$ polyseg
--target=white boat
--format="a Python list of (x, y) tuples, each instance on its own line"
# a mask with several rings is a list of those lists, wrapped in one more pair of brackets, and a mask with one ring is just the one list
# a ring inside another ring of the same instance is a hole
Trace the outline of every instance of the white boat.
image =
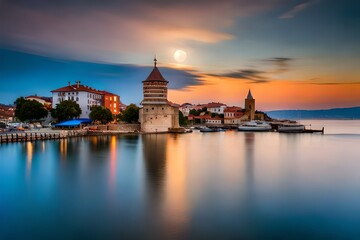
[(271, 125), (265, 122), (255, 121), (251, 121), (242, 124), (238, 127), (238, 131), (257, 131), (259, 132), (264, 131), (271, 131), (272, 129)]
[(304, 132), (305, 130), (305, 126), (301, 124), (282, 124), (284, 125), (279, 125), (278, 128), (278, 132), (286, 132), (291, 133)]

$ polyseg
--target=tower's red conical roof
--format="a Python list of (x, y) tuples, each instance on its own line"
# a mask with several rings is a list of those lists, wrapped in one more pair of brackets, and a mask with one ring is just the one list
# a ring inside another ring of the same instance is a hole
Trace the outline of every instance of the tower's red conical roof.
[(157, 67), (155, 66), (154, 68), (145, 81), (163, 81), (167, 82), (168, 81), (164, 79), (164, 78)]
[(157, 65), (157, 60), (155, 56), (154, 61), (154, 68), (150, 74), (145, 81), (161, 81), (168, 82), (162, 75), (156, 65)]

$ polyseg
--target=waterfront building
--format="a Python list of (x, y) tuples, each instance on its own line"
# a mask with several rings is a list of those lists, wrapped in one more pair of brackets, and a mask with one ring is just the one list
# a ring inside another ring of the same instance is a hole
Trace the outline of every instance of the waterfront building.
[(224, 111), (224, 124), (232, 125), (237, 124), (239, 124), (245, 120), (247, 120), (248, 116), (246, 114), (245, 116), (244, 110), (239, 107), (234, 106), (232, 107), (227, 107)]
[(179, 108), (179, 109), (185, 117), (187, 117), (192, 109), (194, 109), (194, 108), (193, 104), (187, 103), (182, 104)]
[(213, 118), (209, 117), (211, 118), (206, 118), (205, 121), (206, 124), (211, 124), (209, 125), (213, 124), (215, 125), (217, 124), (221, 124), (223, 123), (223, 119), (217, 116)]
[(120, 97), (117, 95), (110, 92), (104, 91), (100, 91), (102, 95), (103, 102), (102, 106), (103, 106), (109, 109), (113, 115), (119, 114), (119, 113), (121, 106)]
[(48, 110), (50, 110), (52, 107), (52, 99), (51, 97), (47, 97), (37, 96), (37, 94), (33, 95), (31, 95), (24, 98), (27, 100), (34, 100), (40, 103)]
[(167, 100), (167, 88), (168, 82), (162, 75), (157, 67), (157, 60), (155, 57), (154, 62), (154, 67), (147, 79), (143, 81), (143, 99), (141, 103), (142, 106), (139, 111), (139, 120), (141, 124), (141, 132), (167, 132), (171, 129), (179, 128), (179, 105), (173, 104)]
[(101, 91), (94, 88), (88, 86), (82, 85), (80, 81), (77, 81), (76, 84), (71, 85), (69, 81), (68, 86), (52, 90), (52, 107), (55, 108), (57, 103), (58, 104), (65, 100), (70, 100), (74, 101), (79, 104), (82, 111), (80, 118), (88, 118), (91, 111), (91, 106), (102, 106), (106, 107), (111, 110), (112, 114), (118, 114), (120, 109), (120, 96), (106, 91)]
[(0, 104), (0, 121), (8, 122), (9, 121), (13, 120), (15, 111), (15, 107), (13, 106), (8, 105)]
[(221, 103), (217, 102), (212, 102), (207, 104), (206, 103), (207, 110), (212, 113), (222, 114), (224, 113), (224, 109), (227, 107), (226, 104)]

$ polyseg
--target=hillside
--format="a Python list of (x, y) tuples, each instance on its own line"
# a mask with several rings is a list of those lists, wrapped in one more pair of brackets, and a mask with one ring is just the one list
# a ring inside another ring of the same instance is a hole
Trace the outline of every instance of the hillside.
[(270, 111), (266, 112), (270, 117), (278, 119), (360, 119), (360, 107), (352, 107), (350, 108), (336, 108), (332, 109), (314, 110), (284, 110)]

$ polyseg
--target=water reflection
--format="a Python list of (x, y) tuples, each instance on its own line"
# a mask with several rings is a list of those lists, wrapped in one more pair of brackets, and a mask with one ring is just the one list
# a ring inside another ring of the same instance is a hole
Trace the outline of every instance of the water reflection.
[(34, 151), (34, 147), (32, 142), (27, 142), (26, 145), (26, 154), (27, 158), (26, 163), (26, 176), (29, 177), (30, 177), (32, 164), (33, 157)]
[[(167, 143), (165, 134), (147, 134), (142, 136), (143, 150), (144, 163), (146, 178), (146, 183), (145, 181), (148, 202), (146, 203), (148, 206), (149, 214), (146, 218), (150, 226), (147, 230), (150, 232), (148, 234), (154, 235), (156, 239), (156, 237), (160, 237), (159, 233), (165, 231), (161, 224), (163, 216), (158, 214), (162, 210), (161, 208), (163, 205), (163, 196), (165, 176), (166, 158)], [(152, 218), (157, 215), (156, 219)]]
[(187, 213), (186, 178), (187, 172), (184, 155), (184, 146), (178, 147), (177, 135), (152, 134), (142, 136), (144, 158), (146, 173), (146, 181), (148, 196), (151, 212), (150, 216), (156, 215), (158, 219), (152, 219), (152, 234), (156, 233), (163, 238), (181, 238), (185, 231), (188, 219)]
[(245, 192), (244, 205), (244, 230), (246, 229), (243, 236), (250, 239), (254, 239), (256, 235), (255, 234), (256, 232), (254, 228), (256, 220), (256, 207), (255, 184), (255, 171), (254, 167), (255, 155), (254, 157), (255, 149), (255, 140), (256, 134), (249, 132), (250, 133), (245, 133), (244, 137), (245, 151), (244, 150), (245, 158), (244, 156), (245, 164), (244, 173), (245, 179), (245, 183), (244, 185), (245, 189), (244, 194)]
[(68, 139), (64, 138), (66, 139), (60, 139), (59, 142), (59, 147), (60, 155), (62, 160), (66, 160), (67, 156), (67, 155)]
[(274, 133), (245, 133), (230, 131), (223, 133), (206, 134), (198, 133), (179, 135), (164, 134), (150, 135), (105, 136), (65, 139), (54, 141), (6, 144), (0, 146), (0, 239), (40, 239), (71, 239), (75, 236), (86, 239), (96, 238), (129, 239), (149, 238), (156, 239), (192, 238), (221, 239), (289, 239), (316, 236), (323, 239), (341, 237), (359, 239), (360, 208), (358, 202), (360, 195), (359, 174), (359, 137), (341, 138), (326, 135), (281, 135)]
[(164, 200), (164, 207), (165, 219), (169, 233), (165, 238), (184, 238), (187, 231), (189, 218), (188, 208), (187, 183), (187, 172), (186, 159), (185, 155), (186, 151), (186, 143), (184, 146), (184, 142), (180, 143), (178, 140), (179, 136), (175, 134), (176, 135), (168, 135), (167, 142), (167, 149), (166, 178)]
[(117, 157), (118, 152), (117, 147), (117, 140), (116, 136), (111, 136), (110, 139), (110, 161), (110, 165), (109, 163), (110, 169), (109, 178), (110, 188), (113, 189), (114, 189), (116, 180), (116, 175)]
[(142, 136), (143, 148), (143, 152), (145, 165), (146, 175), (146, 182), (148, 185), (148, 190), (151, 197), (155, 199), (155, 202), (159, 202), (162, 194), (165, 175), (167, 142), (166, 139), (167, 135), (163, 134), (148, 134)]
[(246, 186), (246, 190), (247, 188), (249, 194), (247, 195), (254, 195), (251, 193), (255, 192), (253, 190), (255, 186), (254, 173), (254, 154), (255, 148), (254, 144), (255, 140), (255, 133), (249, 133), (245, 133), (244, 141), (245, 143), (245, 174), (243, 174), (247, 177), (245, 178)]

